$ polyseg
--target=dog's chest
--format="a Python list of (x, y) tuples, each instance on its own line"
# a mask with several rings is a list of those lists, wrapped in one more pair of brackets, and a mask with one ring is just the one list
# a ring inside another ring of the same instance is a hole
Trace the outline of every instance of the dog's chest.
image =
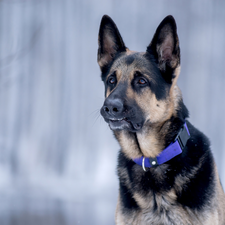
[(185, 210), (181, 208), (176, 205), (170, 205), (170, 209), (166, 206), (164, 209), (164, 205), (163, 202), (160, 209), (155, 211), (149, 210), (142, 210), (140, 213), (140, 219), (136, 223), (142, 225), (147, 224), (157, 225), (161, 224), (174, 225), (176, 224), (183, 225), (193, 224), (193, 222)]
[[(137, 177), (133, 180), (136, 184), (136, 187), (134, 188), (133, 197), (139, 206), (139, 210), (133, 212), (133, 220), (130, 224), (169, 224), (192, 224), (190, 212), (179, 204), (177, 201), (177, 197), (175, 189), (170, 186), (174, 186), (174, 182), (168, 176), (172, 171), (168, 170), (167, 166), (165, 164), (163, 173), (156, 171), (150, 174), (146, 173), (146, 175)], [(148, 189), (148, 191), (144, 191), (144, 189)], [(165, 191), (165, 186), (167, 187)]]
[(135, 198), (139, 205), (141, 209), (139, 211), (133, 212), (132, 220), (133, 220), (130, 224), (146, 225), (147, 224), (157, 225), (162, 224), (172, 225), (176, 224), (183, 225), (194, 224), (198, 224), (199, 221), (195, 221), (196, 219), (192, 212), (184, 208), (177, 204), (175, 194), (173, 190), (169, 192), (161, 195), (157, 195), (153, 196), (150, 199), (149, 197), (145, 199), (140, 197), (136, 195)]
[[(176, 199), (175, 193), (171, 190), (169, 193), (160, 195), (157, 194), (155, 195), (149, 193), (149, 195), (144, 197), (139, 194), (134, 194), (134, 198), (137, 202), (140, 208), (126, 214), (121, 215), (117, 215), (117, 224), (124, 224), (143, 225), (150, 224), (154, 225), (165, 224), (169, 225), (180, 224), (180, 225), (185, 224), (185, 225), (189, 224), (193, 224), (193, 220), (191, 220), (190, 213), (182, 207), (175, 203)], [(126, 223), (120, 223), (120, 216), (124, 218), (121, 220)]]
[[(150, 222), (159, 221), (158, 222), (159, 225), (162, 218), (164, 222), (167, 217), (167, 221), (171, 221), (171, 219), (175, 219), (177, 217), (179, 217), (179, 215), (174, 218), (170, 218), (172, 216), (167, 212), (171, 211), (171, 208), (174, 208), (174, 211), (179, 212), (179, 208), (176, 203), (176, 196), (174, 190), (170, 190), (169, 192), (164, 192), (160, 194), (154, 194), (154, 193), (150, 191), (149, 194), (144, 196), (140, 194), (136, 193), (134, 194), (134, 198), (140, 208), (141, 213), (142, 217), (141, 221)], [(173, 215), (172, 217), (174, 217), (174, 214)]]

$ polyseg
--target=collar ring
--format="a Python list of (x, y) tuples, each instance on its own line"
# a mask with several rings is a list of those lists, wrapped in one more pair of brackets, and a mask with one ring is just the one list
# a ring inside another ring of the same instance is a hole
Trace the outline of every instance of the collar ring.
[(145, 157), (143, 157), (142, 162), (142, 167), (144, 171), (146, 171), (145, 164)]

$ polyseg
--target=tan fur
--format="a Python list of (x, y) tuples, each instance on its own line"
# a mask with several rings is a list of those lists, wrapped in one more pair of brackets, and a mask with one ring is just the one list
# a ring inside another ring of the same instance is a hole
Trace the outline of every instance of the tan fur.
[[(200, 167), (201, 169), (202, 161), (200, 161), (199, 165), (193, 168), (190, 176), (186, 177), (178, 176), (176, 179), (174, 189), (172, 189), (168, 192), (165, 192), (161, 194), (156, 194), (154, 198), (151, 192), (146, 196), (144, 196), (140, 193), (134, 193), (133, 197), (137, 203), (140, 208), (140, 211), (129, 212), (129, 214), (123, 214), (121, 208), (120, 197), (117, 204), (116, 217), (116, 224), (122, 225), (124, 224), (128, 225), (131, 224), (143, 225), (148, 224), (156, 225), (161, 224), (172, 225), (176, 224), (183, 225), (224, 225), (225, 221), (224, 215), (225, 207), (225, 197), (220, 183), (216, 166), (214, 163), (215, 173), (215, 180), (216, 188), (214, 197), (210, 201), (203, 211), (193, 211), (186, 207), (181, 206), (176, 204), (176, 192), (180, 190), (185, 184), (187, 182), (194, 177)], [(119, 170), (119, 176), (124, 180), (130, 190), (131, 187), (130, 184), (129, 177), (125, 169), (123, 171)], [(153, 213), (152, 209), (155, 203), (157, 206), (157, 210)], [(167, 165), (163, 165), (163, 170), (166, 170)]]
[[(161, 102), (156, 99), (155, 95), (146, 92), (144, 96), (139, 96), (136, 98), (136, 102), (138, 102), (140, 107), (146, 112), (147, 118), (147, 122), (140, 132), (137, 132), (137, 136), (140, 146), (142, 152), (145, 157), (155, 157), (161, 152), (165, 145), (162, 138), (161, 133), (159, 133), (159, 129), (160, 129), (159, 123), (162, 124), (169, 118), (171, 117), (173, 108), (171, 103), (169, 99), (167, 101), (163, 101)], [(151, 124), (148, 122), (149, 121), (151, 121)]]
[[(114, 89), (118, 87), (122, 82), (126, 82), (129, 84), (127, 88), (126, 97), (135, 100), (146, 115), (146, 121), (145, 128), (143, 128), (141, 132), (137, 132), (137, 137), (140, 144), (140, 148), (136, 145), (131, 134), (127, 131), (119, 131), (114, 132), (126, 155), (130, 158), (139, 157), (143, 155), (146, 157), (154, 157), (160, 153), (165, 146), (165, 142), (162, 142), (162, 138), (163, 132), (158, 134), (160, 128), (158, 124), (160, 122), (162, 127), (164, 122), (170, 118), (175, 111), (177, 105), (177, 101), (181, 98), (180, 94), (179, 89), (175, 84), (179, 75), (179, 67), (175, 73), (177, 77), (174, 80), (173, 85), (170, 91), (167, 101), (158, 101), (155, 95), (150, 92), (150, 90), (146, 91), (141, 95), (134, 93), (130, 85), (130, 83), (134, 76), (134, 71), (140, 71), (144, 74), (145, 71), (141, 68), (137, 67), (136, 63), (132, 63), (129, 67), (124, 64), (123, 57), (114, 62), (106, 79), (116, 70), (117, 85)], [(124, 55), (131, 55), (137, 53), (128, 49)], [(108, 97), (112, 91), (107, 90), (106, 97)], [(148, 121), (152, 121), (150, 127)], [(157, 123), (157, 126), (153, 125)]]
[[(159, 195), (157, 196), (156, 197), (156, 201), (158, 205), (160, 210), (158, 210), (153, 213), (149, 210), (151, 206), (153, 202), (151, 198), (146, 198), (150, 201), (148, 203), (146, 202), (146, 204), (150, 206), (150, 207), (144, 208), (137, 212), (130, 212), (129, 215), (124, 215), (121, 210), (120, 201), (118, 201), (116, 217), (116, 224), (122, 225), (126, 224), (127, 225), (144, 225), (148, 224), (155, 225), (173, 225), (177, 224), (182, 225), (203, 225), (207, 224), (203, 222), (200, 222), (200, 218), (194, 213), (186, 209), (181, 207), (176, 204), (171, 205), (171, 201), (175, 203), (175, 202), (172, 198), (172, 201), (169, 195)], [(140, 202), (141, 201), (147, 201), (143, 197), (141, 200), (140, 196), (135, 196), (139, 198), (139, 204)]]
[[(166, 146), (165, 139), (171, 138), (178, 133), (174, 133), (173, 126), (178, 125), (175, 120), (178, 119), (182, 122), (188, 114), (182, 104), (182, 95), (180, 90), (177, 85), (177, 81), (180, 71), (180, 52), (176, 24), (172, 16), (166, 17), (156, 31), (151, 43), (148, 47), (146, 53), (137, 53), (126, 48), (116, 26), (108, 16), (104, 16), (101, 25), (99, 40), (98, 61), (103, 73), (103, 78), (107, 80), (112, 74), (116, 76), (117, 81), (116, 86), (110, 85), (106, 91), (106, 98), (111, 95), (111, 99), (116, 99), (118, 95), (122, 96), (123, 102), (123, 110), (118, 120), (126, 121), (132, 128), (121, 130), (110, 125), (116, 137), (120, 144), (122, 152), (119, 159), (118, 173), (120, 180), (120, 193), (124, 193), (124, 197), (119, 194), (116, 212), (116, 224), (121, 225), (176, 225), (225, 225), (225, 196), (219, 178), (216, 166), (214, 161), (214, 170), (211, 171), (210, 182), (215, 189), (210, 189), (212, 193), (205, 204), (188, 201), (181, 199), (188, 197), (185, 189), (190, 188), (202, 167), (208, 163), (208, 158), (207, 153), (200, 158), (197, 165), (193, 164), (191, 168), (178, 173), (174, 172), (180, 168), (175, 165), (166, 163), (152, 168), (144, 174), (142, 167), (134, 164), (128, 165), (132, 159), (141, 157), (142, 156), (155, 158)], [(166, 98), (164, 95), (162, 100), (158, 100), (151, 88), (151, 84), (155, 87), (154, 82), (158, 82), (155, 80), (155, 66), (157, 66), (166, 82), (171, 85), (169, 90), (165, 84)], [(137, 78), (141, 73), (141, 78), (145, 78), (150, 82), (147, 89), (143, 82), (138, 82)], [(110, 65), (110, 70), (105, 78), (105, 66)], [(133, 108), (126, 106), (127, 102), (135, 103)], [(120, 160), (124, 158), (124, 154), (127, 158), (123, 164)], [(144, 85), (135, 90), (137, 84)], [(189, 140), (198, 143), (194, 138)], [(113, 108), (114, 114), (117, 108)], [(184, 113), (182, 119), (180, 113)], [(193, 151), (192, 146), (188, 150)], [(133, 109), (138, 105), (137, 110)], [(106, 118), (111, 122), (111, 118)], [(187, 160), (193, 160), (188, 157)], [(170, 73), (172, 68), (173, 74)], [(115, 57), (117, 53), (119, 57)], [(148, 62), (152, 59), (152, 63)]]
[[(223, 204), (220, 199), (225, 197), (220, 184), (219, 183), (218, 174), (216, 173), (217, 178), (216, 179), (218, 195), (209, 203), (209, 208), (201, 213), (196, 211), (196, 213), (186, 208), (176, 205), (176, 196), (175, 191), (181, 191), (182, 187), (196, 174), (197, 170), (201, 167), (201, 162), (199, 166), (193, 169), (191, 177), (182, 177), (181, 175), (176, 178), (174, 189), (162, 195), (156, 195), (155, 200), (159, 211), (153, 214), (148, 212), (154, 207), (153, 195), (149, 192), (149, 196), (143, 196), (139, 193), (135, 193), (133, 197), (141, 209), (139, 212), (130, 212), (129, 215), (124, 215), (121, 210), (120, 199), (118, 201), (116, 213), (116, 224), (122, 225), (135, 224), (139, 225), (144, 224), (177, 224), (203, 225), (219, 224), (219, 218), (224, 220), (222, 213), (225, 211), (225, 199)], [(183, 97), (180, 90), (176, 83), (180, 71), (180, 67), (178, 67), (175, 72), (176, 76), (171, 87), (167, 101), (158, 101), (153, 93), (149, 90), (140, 95), (133, 92), (132, 88), (129, 85), (126, 92), (126, 97), (134, 99), (146, 114), (147, 118), (145, 125), (140, 132), (136, 132), (136, 135), (126, 130), (114, 131), (115, 135), (121, 146), (123, 151), (129, 159), (141, 157), (143, 155), (146, 157), (156, 157), (162, 150), (165, 146), (165, 144), (162, 140), (167, 131), (169, 124), (165, 123), (172, 115), (176, 115), (179, 100)], [(122, 60), (111, 67), (111, 71), (116, 70), (118, 82), (117, 87), (120, 82), (130, 82), (133, 78), (134, 71), (138, 69), (133, 65), (126, 67), (121, 67)], [(130, 189), (128, 174), (120, 171), (119, 176), (126, 180), (126, 184)], [(139, 145), (137, 145), (136, 138), (137, 138)], [(217, 211), (218, 207), (222, 210)], [(170, 223), (171, 219), (174, 223)], [(164, 212), (167, 212), (164, 217)], [(171, 204), (173, 209), (171, 211)]]
[(158, 208), (153, 214), (151, 209), (153, 206), (153, 195), (145, 196), (144, 197), (137, 193), (134, 194), (134, 197), (138, 204), (142, 208), (138, 211), (131, 212), (127, 215), (122, 213), (120, 199), (119, 200), (117, 205), (116, 216), (116, 224), (123, 225), (123, 224), (130, 225), (132, 224), (143, 225), (149, 224), (154, 225), (160, 225), (158, 224), (167, 225), (173, 225), (177, 224), (182, 225), (224, 225), (224, 220), (221, 220), (221, 214), (219, 217), (218, 210), (218, 204), (215, 204), (217, 199), (212, 200), (213, 203), (210, 202), (208, 208), (200, 213), (199, 211), (192, 211), (188, 208), (177, 205), (175, 192), (172, 190), (168, 193), (161, 194), (155, 196), (155, 200)]
[(121, 147), (122, 147), (123, 151), (127, 157), (131, 159), (133, 158), (137, 158), (142, 156), (142, 153), (140, 149), (135, 140), (135, 138), (134, 134), (130, 132), (125, 130), (120, 130), (122, 131), (114, 131), (114, 133), (116, 137), (119, 142)]
[(163, 125), (171, 116), (176, 114), (176, 110), (180, 97), (178, 88), (174, 85), (172, 92), (170, 89), (170, 94), (166, 101), (158, 101), (155, 96), (151, 93), (145, 93), (144, 96), (140, 96), (136, 97), (136, 101), (139, 102), (139, 106), (146, 112), (147, 117), (147, 121), (151, 121), (151, 123), (147, 122), (144, 128), (139, 132), (137, 132), (137, 136), (140, 146), (142, 152), (145, 157), (156, 157), (162, 150), (165, 146), (165, 143), (161, 140), (163, 140), (163, 129), (161, 133), (160, 130)]
[[(156, 96), (146, 92), (144, 96), (138, 96), (136, 99), (137, 102), (140, 102), (139, 105), (141, 108), (145, 110), (148, 115), (147, 120), (151, 121), (151, 124), (146, 123), (146, 128), (141, 131), (142, 132), (137, 132), (137, 136), (140, 146), (142, 152), (145, 157), (155, 157), (161, 152), (164, 147), (163, 136), (163, 132), (159, 132), (159, 122), (164, 125), (164, 121), (168, 120), (172, 115), (176, 116), (176, 110), (178, 107), (178, 102), (182, 97), (181, 92), (179, 88), (176, 84), (177, 78), (179, 77), (180, 67), (178, 67), (175, 72), (176, 76), (174, 79), (172, 86), (170, 90), (169, 96), (167, 101), (157, 101)], [(158, 125), (154, 127), (154, 123)]]
[(219, 174), (217, 168), (215, 164), (215, 162), (214, 162), (215, 178), (216, 185), (216, 189), (215, 191), (217, 194), (215, 199), (215, 203), (217, 206), (219, 210), (218, 216), (222, 219), (222, 222), (223, 220), (225, 225), (225, 198), (224, 191), (223, 189), (219, 178)]
[[(225, 201), (223, 191), (219, 182), (218, 174), (216, 170), (216, 183), (218, 195), (215, 195), (214, 199), (211, 200), (207, 209), (201, 213), (192, 211), (187, 208), (184, 208), (176, 204), (176, 196), (175, 191), (179, 191), (192, 177), (182, 177), (181, 175), (176, 178), (174, 189), (169, 192), (155, 196), (155, 200), (159, 211), (153, 214), (149, 213), (153, 207), (153, 197), (151, 193), (147, 196), (143, 196), (139, 193), (135, 193), (133, 197), (137, 203), (141, 210), (137, 212), (130, 212), (129, 215), (124, 215), (121, 210), (120, 200), (118, 200), (116, 215), (116, 224), (122, 225), (135, 224), (140, 225), (151, 224), (156, 225), (161, 224), (200, 225), (209, 225), (213, 224), (218, 225), (223, 225), (219, 220), (224, 222)], [(147, 122), (145, 126), (141, 131), (136, 133), (136, 137), (131, 133), (125, 130), (114, 132), (122, 148), (122, 150), (128, 158), (137, 158), (143, 155), (146, 157), (156, 157), (164, 147), (163, 136), (167, 131), (168, 124), (164, 122), (177, 112), (178, 102), (182, 97), (180, 89), (176, 84), (177, 78), (179, 75), (180, 67), (176, 71), (176, 77), (172, 86), (167, 100), (161, 102), (156, 99), (155, 95), (149, 91), (139, 96), (134, 93), (130, 87), (127, 88), (126, 94), (128, 98), (134, 98), (139, 105), (148, 115), (147, 120), (151, 121), (151, 124)], [(131, 69), (123, 68), (121, 74), (126, 74), (126, 78), (118, 78), (122, 81), (133, 79), (133, 71), (135, 67)], [(130, 189), (128, 175), (125, 171), (119, 174), (126, 182)], [(201, 161), (199, 167), (193, 168), (192, 175), (193, 177), (197, 171), (201, 166)], [(139, 147), (134, 139), (137, 138), (139, 143)], [(224, 202), (220, 200), (224, 198)]]
[[(147, 157), (154, 157), (159, 154), (164, 147), (165, 143), (162, 142), (162, 134), (156, 136), (158, 133), (159, 127), (154, 127), (160, 120), (162, 124), (169, 118), (170, 118), (174, 110), (173, 105), (174, 107), (177, 95), (175, 95), (170, 99), (169, 97), (167, 101), (158, 101), (155, 96), (150, 91), (146, 91), (141, 95), (134, 93), (130, 85), (131, 81), (134, 76), (134, 72), (140, 70), (144, 74), (143, 68), (138, 68), (135, 62), (127, 67), (122, 58), (114, 62), (111, 68), (109, 74), (107, 78), (116, 70), (117, 84), (115, 88), (123, 82), (127, 82), (129, 84), (127, 88), (126, 97), (135, 100), (146, 115), (146, 129), (143, 127), (142, 131), (137, 133), (137, 137), (140, 144), (140, 148), (136, 144), (133, 137), (133, 134), (125, 130), (123, 131), (116, 131), (114, 132), (126, 155), (130, 158), (139, 157), (143, 155)], [(127, 49), (126, 55), (130, 55), (136, 53)], [(149, 125), (148, 121), (154, 124), (149, 129)], [(108, 89), (106, 96), (107, 98), (110, 94)], [(173, 93), (171, 91), (171, 96)]]
[(98, 55), (98, 62), (100, 67), (102, 67), (112, 60), (112, 54), (115, 54), (115, 51), (112, 50), (114, 49), (110, 47), (114, 41), (112, 37), (111, 36), (106, 34), (105, 37), (105, 39), (104, 46), (103, 46), (107, 53), (111, 53), (110, 54)]

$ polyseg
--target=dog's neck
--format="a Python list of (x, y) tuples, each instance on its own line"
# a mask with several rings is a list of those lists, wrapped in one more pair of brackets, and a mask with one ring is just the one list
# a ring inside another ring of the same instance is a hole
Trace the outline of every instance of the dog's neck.
[(165, 135), (168, 133), (169, 121), (168, 121), (163, 124), (157, 125), (151, 125), (144, 127), (141, 131), (136, 133), (137, 139), (142, 156), (149, 158), (149, 157), (154, 158), (166, 147), (165, 144)]
[(163, 124), (153, 125), (149, 125), (145, 127), (140, 131), (136, 133), (133, 133), (126, 130), (116, 131), (114, 133), (116, 137), (122, 148), (122, 150), (128, 158), (132, 159), (142, 157), (142, 156), (155, 158), (166, 146), (166, 144), (165, 137), (168, 132), (169, 127), (171, 122), (167, 121)]
[(143, 156), (147, 158), (148, 157), (154, 158), (168, 146), (174, 139), (178, 133), (180, 128), (185, 122), (185, 118), (173, 117), (164, 122), (159, 124), (149, 124), (143, 127), (141, 131), (134, 133), (124, 130), (118, 131), (114, 131), (115, 136), (120, 144), (123, 152), (129, 159), (139, 158)]

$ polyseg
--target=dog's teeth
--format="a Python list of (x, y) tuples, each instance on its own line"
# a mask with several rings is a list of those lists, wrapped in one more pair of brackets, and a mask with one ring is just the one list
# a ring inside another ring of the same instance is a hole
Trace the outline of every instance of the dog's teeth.
[(119, 121), (125, 120), (126, 122), (126, 118), (121, 118), (123, 119), (111, 119), (111, 121), (116, 121), (114, 122)]

